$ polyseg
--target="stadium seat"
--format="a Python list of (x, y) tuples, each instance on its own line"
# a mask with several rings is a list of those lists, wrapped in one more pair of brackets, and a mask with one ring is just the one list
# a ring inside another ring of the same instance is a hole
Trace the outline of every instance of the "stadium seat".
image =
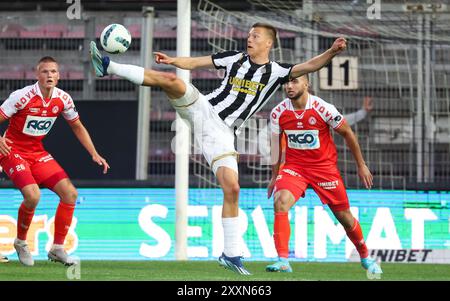
[(7, 79), (11, 80), (15, 79), (19, 80), (24, 79), (24, 71), (16, 71), (0, 70), (0, 80)]
[(84, 79), (84, 72), (82, 71), (68, 71), (67, 74), (67, 78), (65, 79), (74, 80), (80, 80)]
[(176, 38), (177, 32), (176, 34), (176, 29), (166, 28), (161, 28), (155, 27), (154, 32), (154, 37), (157, 38)]
[(126, 26), (130, 33), (133, 39), (140, 38), (141, 36), (141, 24), (131, 24)]
[(26, 29), (20, 30), (19, 35), (20, 38), (43, 38), (45, 34), (45, 32), (42, 28), (38, 28), (36, 29)]
[(61, 71), (60, 69), (59, 73), (60, 71), (60, 80), (65, 80), (69, 79), (69, 71)]
[(25, 70), (24, 73), (24, 77), (22, 78), (27, 79), (35, 80), (36, 78), (36, 74), (35, 70), (29, 69), (30, 70)]
[(25, 29), (24, 28), (22, 25), (14, 24), (6, 24), (2, 26), (0, 30), (0, 38), (17, 38), (19, 35), (21, 30)]
[(47, 24), (37, 27), (32, 27), (24, 28), (20, 29), (19, 33), (19, 37), (24, 38), (59, 38), (61, 37), (63, 32), (67, 30), (67, 26), (63, 24)]
[(281, 38), (294, 38), (298, 36), (299, 35), (293, 32), (291, 32), (279, 30), (278, 32), (278, 36)]
[(176, 113), (173, 111), (158, 111), (152, 110), (150, 114), (150, 119), (153, 120), (164, 120), (166, 121), (171, 120), (175, 120), (176, 116)]
[(234, 29), (233, 32), (233, 38), (238, 39), (236, 38), (242, 39), (246, 39), (248, 36), (248, 31), (241, 30), (237, 29)]
[(62, 32), (62, 38), (84, 38), (85, 34), (84, 26), (72, 26), (74, 27), (70, 27), (66, 28), (66, 30)]
[(47, 25), (43, 25), (43, 28), (45, 33), (45, 37), (50, 38), (61, 38), (63, 32), (67, 31), (67, 25), (63, 24), (45, 24)]
[(0, 79), (14, 80), (17, 79), (24, 79), (26, 67), (24, 65), (20, 64), (17, 64), (13, 65), (1, 65), (0, 68)]
[(164, 148), (158, 147), (160, 148), (152, 148), (151, 150), (150, 157), (150, 161), (159, 161), (157, 162), (166, 161), (170, 161), (174, 160), (175, 156), (172, 152), (170, 148)]
[(105, 25), (97, 25), (95, 31), (95, 35), (98, 39), (99, 38), (103, 30), (108, 24), (103, 24)]
[(197, 22), (193, 20), (191, 23), (191, 37), (196, 38), (207, 38), (208, 36), (208, 29)]
[(66, 24), (65, 24), (59, 23), (61, 24), (46, 24), (42, 26), (45, 31), (52, 32), (62, 32), (67, 31), (68, 28)]

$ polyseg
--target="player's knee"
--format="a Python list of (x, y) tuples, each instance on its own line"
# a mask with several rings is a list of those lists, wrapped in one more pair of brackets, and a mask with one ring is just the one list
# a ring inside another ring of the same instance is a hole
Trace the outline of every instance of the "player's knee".
[(240, 192), (240, 186), (237, 182), (232, 184), (230, 190), (231, 188), (231, 194), (234, 196), (238, 197)]
[(354, 218), (352, 214), (349, 210), (346, 210), (342, 211), (337, 211), (334, 213), (336, 217), (344, 228), (346, 229), (350, 229), (353, 227), (355, 218)]
[(39, 188), (35, 188), (24, 193), (23, 197), (24, 197), (25, 206), (31, 209), (36, 207), (38, 205), (40, 198), (41, 194)]
[(62, 197), (61, 201), (68, 204), (75, 204), (76, 201), (78, 197), (78, 193), (76, 189), (72, 186), (72, 187), (66, 190)]
[(74, 204), (76, 201), (78, 197), (78, 191), (74, 188), (72, 188), (69, 192), (68, 197), (68, 201), (72, 204)]
[(232, 183), (229, 183), (223, 188), (224, 192), (224, 194), (230, 197), (236, 198), (237, 199), (239, 195), (240, 191), (240, 187), (239, 183), (235, 182), (230, 182)]
[(166, 72), (160, 72), (161, 76), (159, 78), (159, 85), (163, 88), (169, 88), (174, 86), (172, 85), (175, 85), (178, 79), (176, 75), (172, 73)]
[(74, 203), (75, 203), (78, 197), (78, 192), (75, 188), (71, 191), (70, 196), (70, 200)]
[(342, 222), (342, 224), (345, 229), (349, 229), (353, 228), (355, 220), (355, 219), (352, 214), (348, 214), (350, 215), (346, 215)]
[(176, 81), (177, 77), (174, 73), (166, 72), (162, 72), (149, 69), (146, 69), (144, 75), (144, 84), (152, 86), (158, 86), (162, 88), (166, 88), (170, 86)]
[(177, 80), (177, 78), (176, 74), (168, 72), (164, 72), (163, 75), (164, 73), (164, 78), (169, 81), (173, 81), (172, 82), (176, 80)]
[(275, 198), (274, 207), (275, 212), (288, 212), (290, 208), (289, 205), (289, 198), (282, 195)]

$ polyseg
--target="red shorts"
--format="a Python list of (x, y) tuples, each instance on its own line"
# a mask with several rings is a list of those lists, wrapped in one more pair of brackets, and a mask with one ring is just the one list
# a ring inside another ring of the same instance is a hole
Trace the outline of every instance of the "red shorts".
[(66, 173), (63, 169), (49, 153), (45, 152), (41, 152), (35, 155), (27, 154), (26, 159), (18, 153), (12, 151), (9, 155), (0, 157), (0, 164), (4, 171), (12, 181), (17, 188), (21, 189), (25, 186), (31, 184), (37, 184), (52, 190), (56, 184), (61, 180), (68, 177)]
[(350, 208), (347, 193), (339, 171), (336, 167), (318, 169), (293, 167), (292, 165), (290, 166), (284, 166), (279, 173), (275, 184), (274, 193), (281, 190), (285, 189), (291, 192), (296, 200), (303, 196), (309, 184), (317, 194), (323, 204), (327, 204), (332, 211), (340, 211), (348, 209)]

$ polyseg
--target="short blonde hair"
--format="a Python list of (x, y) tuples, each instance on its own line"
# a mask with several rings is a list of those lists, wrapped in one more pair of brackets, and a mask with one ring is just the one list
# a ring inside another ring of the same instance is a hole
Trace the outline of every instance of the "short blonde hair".
[(38, 66), (42, 63), (54, 63), (58, 64), (58, 63), (55, 58), (54, 58), (50, 56), (45, 56), (41, 58), (38, 62), (36, 66), (36, 70), (38, 70)]
[(259, 22), (252, 25), (252, 28), (257, 28), (257, 27), (266, 29), (270, 36), (273, 42), (274, 47), (275, 46), (277, 41), (277, 31), (275, 27), (267, 23), (266, 23)]

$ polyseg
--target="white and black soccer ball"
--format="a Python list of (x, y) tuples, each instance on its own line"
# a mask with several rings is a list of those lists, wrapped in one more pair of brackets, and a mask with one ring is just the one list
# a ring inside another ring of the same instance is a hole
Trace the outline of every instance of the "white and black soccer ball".
[(131, 35), (129, 31), (123, 25), (119, 24), (111, 24), (106, 26), (102, 32), (100, 37), (100, 41), (102, 46), (104, 50), (110, 53), (124, 53), (129, 47), (131, 43)]

